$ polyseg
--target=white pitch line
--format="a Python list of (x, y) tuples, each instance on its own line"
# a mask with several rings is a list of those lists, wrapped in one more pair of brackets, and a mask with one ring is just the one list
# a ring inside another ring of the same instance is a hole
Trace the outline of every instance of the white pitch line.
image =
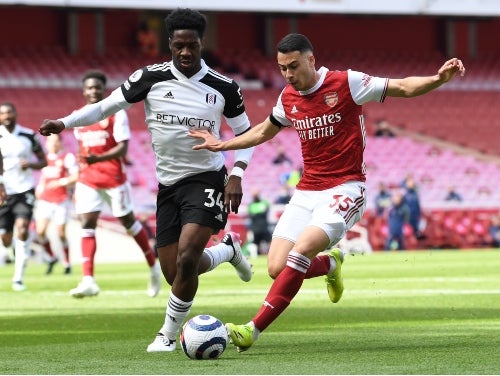
[(412, 277), (390, 278), (373, 278), (357, 278), (358, 281), (384, 282), (411, 282), (418, 281), (419, 283), (426, 282), (433, 282), (444, 283), (448, 282), (459, 283), (479, 283), (483, 282), (487, 283), (496, 282), (500, 282), (500, 277), (491, 277), (487, 278), (483, 277)]
[[(500, 295), (500, 289), (428, 289), (353, 289), (345, 288), (344, 293), (344, 297), (353, 296), (409, 296), (424, 295), (428, 296), (439, 295), (460, 295), (464, 294), (473, 295)], [(198, 291), (197, 298), (208, 298), (216, 295), (220, 296), (229, 295), (259, 295), (264, 296), (268, 293), (268, 289), (249, 289), (245, 288), (231, 289), (226, 288), (224, 289), (212, 289), (205, 291)], [(104, 295), (115, 296), (135, 296), (142, 295), (146, 296), (146, 290), (102, 290), (97, 298)], [(70, 297), (67, 291), (51, 291), (33, 292), (28, 290), (21, 293), (23, 295), (62, 296), (66, 296)], [(298, 295), (310, 295), (325, 294), (326, 289), (301, 289)], [(8, 295), (12, 296), (15, 292), (6, 291), (0, 292), (0, 296)], [(19, 292), (14, 294), (20, 295)]]

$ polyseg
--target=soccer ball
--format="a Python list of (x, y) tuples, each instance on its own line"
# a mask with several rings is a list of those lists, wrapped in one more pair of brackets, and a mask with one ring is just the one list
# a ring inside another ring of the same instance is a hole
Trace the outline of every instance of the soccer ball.
[(216, 359), (221, 356), (225, 349), (228, 341), (227, 331), (223, 323), (218, 319), (210, 315), (198, 315), (193, 317), (184, 324), (180, 337), (180, 341), (184, 352), (190, 359)]

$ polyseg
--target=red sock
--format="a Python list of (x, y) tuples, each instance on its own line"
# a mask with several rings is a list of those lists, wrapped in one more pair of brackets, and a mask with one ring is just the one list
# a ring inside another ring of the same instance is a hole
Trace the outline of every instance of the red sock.
[(287, 264), (285, 268), (274, 281), (264, 302), (261, 308), (257, 314), (252, 320), (257, 328), (261, 331), (265, 330), (288, 306), (299, 290), (305, 278), (306, 271), (310, 264), (310, 260), (303, 256), (292, 250), (289, 254), (287, 260)]
[(83, 260), (82, 266), (83, 276), (94, 276), (94, 261), (96, 250), (96, 243), (95, 232), (88, 231), (81, 239), (81, 245)]
[(149, 266), (152, 267), (155, 263), (155, 259), (156, 259), (154, 251), (152, 250), (150, 246), (148, 237), (144, 227), (141, 227), (141, 229), (138, 233), (134, 235), (134, 238), (136, 242), (139, 246), (143, 252)]
[(331, 265), (330, 261), (330, 257), (327, 255), (319, 255), (311, 260), (311, 264), (309, 268), (306, 273), (305, 278), (308, 279), (320, 276), (326, 275), (329, 273)]
[(47, 240), (43, 245), (45, 252), (52, 258), (50, 259), (54, 259), (56, 258), (52, 250), (51, 245), (49, 240)]
[(63, 262), (64, 264), (69, 266), (70, 265), (69, 248), (68, 244), (66, 243), (64, 243), (63, 246)]

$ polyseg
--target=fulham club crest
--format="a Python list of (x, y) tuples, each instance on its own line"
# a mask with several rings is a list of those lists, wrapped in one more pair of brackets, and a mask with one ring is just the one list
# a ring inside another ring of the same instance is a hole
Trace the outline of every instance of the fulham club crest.
[(326, 93), (324, 96), (324, 100), (327, 106), (328, 105), (330, 107), (334, 107), (338, 102), (338, 96), (337, 92), (332, 92), (334, 93)]
[(211, 105), (215, 105), (217, 98), (218, 97), (214, 94), (209, 93), (207, 94), (206, 95), (206, 103)]

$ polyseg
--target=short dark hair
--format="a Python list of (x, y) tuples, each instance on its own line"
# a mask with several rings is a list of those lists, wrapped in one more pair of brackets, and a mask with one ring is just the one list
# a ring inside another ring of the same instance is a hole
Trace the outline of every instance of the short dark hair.
[(287, 53), (295, 51), (299, 51), (300, 53), (309, 52), (313, 53), (313, 47), (310, 41), (305, 35), (296, 33), (291, 33), (282, 38), (278, 44), (277, 43), (277, 48), (278, 52), (283, 53)]
[(106, 76), (102, 71), (96, 70), (89, 70), (83, 75), (82, 82), (84, 82), (88, 79), (92, 79), (90, 78), (96, 79), (102, 81), (103, 85), (105, 86), (107, 81), (107, 77)]
[(1, 103), (0, 106), (1, 107), (5, 106), (10, 108), (16, 115), (17, 113), (17, 111), (15, 105), (11, 102), (6, 101), (6, 102)]
[(186, 8), (183, 9), (179, 8), (169, 14), (165, 19), (166, 29), (169, 37), (173, 37), (174, 30), (195, 30), (198, 34), (199, 38), (202, 39), (203, 38), (206, 26), (206, 17), (198, 11)]

